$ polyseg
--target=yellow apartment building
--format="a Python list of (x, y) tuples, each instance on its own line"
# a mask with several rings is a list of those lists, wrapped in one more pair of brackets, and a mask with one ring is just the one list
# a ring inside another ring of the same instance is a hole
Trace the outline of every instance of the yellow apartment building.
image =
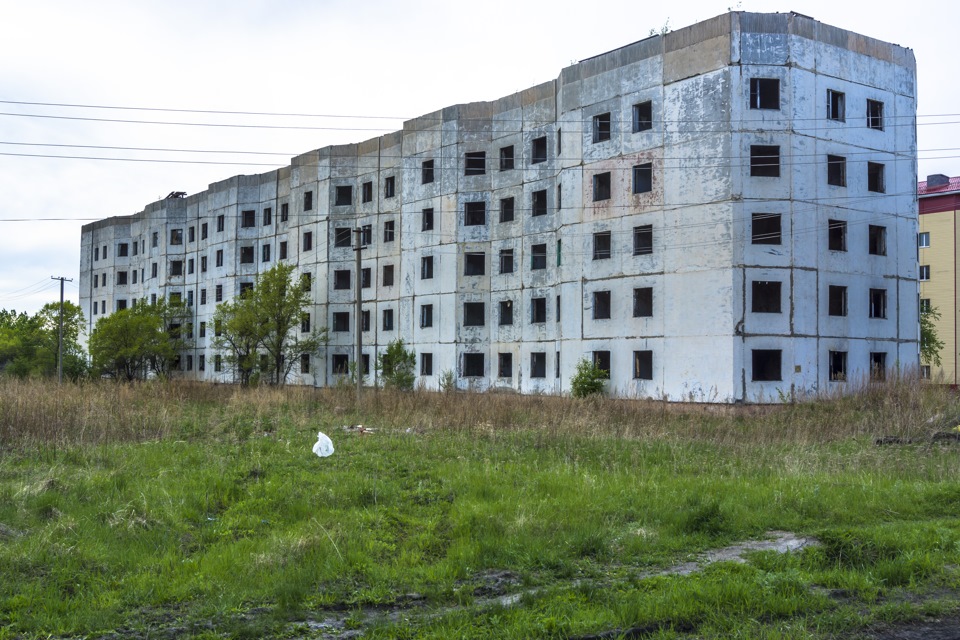
[(939, 311), (941, 317), (935, 323), (938, 336), (945, 344), (940, 354), (941, 367), (921, 363), (921, 369), (925, 377), (947, 384), (956, 385), (958, 380), (958, 346), (957, 340), (960, 318), (957, 305), (958, 264), (958, 251), (960, 247), (960, 230), (957, 217), (960, 210), (960, 177), (950, 177), (940, 174), (935, 174), (918, 183), (919, 218), (918, 251), (920, 298), (920, 308), (932, 307)]

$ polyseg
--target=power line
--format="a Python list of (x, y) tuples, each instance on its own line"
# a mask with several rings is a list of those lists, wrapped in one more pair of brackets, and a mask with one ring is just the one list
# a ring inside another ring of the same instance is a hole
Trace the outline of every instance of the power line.
[(0, 112), (0, 116), (23, 117), (64, 120), (135, 124), (166, 125), (201, 127), (211, 127), (257, 129), (284, 130), (321, 130), (344, 131), (392, 131), (389, 128), (330, 127), (312, 126), (274, 125), (258, 125), (231, 123), (207, 123), (137, 120), (96, 118), (39, 114), (23, 114), (4, 112)]

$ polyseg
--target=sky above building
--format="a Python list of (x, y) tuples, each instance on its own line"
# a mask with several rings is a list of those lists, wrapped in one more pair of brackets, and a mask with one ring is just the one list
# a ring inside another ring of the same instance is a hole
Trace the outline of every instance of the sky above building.
[(133, 214), (175, 190), (193, 194), (233, 175), (262, 173), (289, 163), (290, 157), (333, 144), (358, 142), (401, 129), (404, 121), (454, 104), (493, 100), (556, 78), (565, 66), (647, 37), (663, 28), (678, 29), (732, 10), (761, 12), (796, 11), (825, 23), (914, 49), (918, 67), (918, 174), (960, 175), (960, 107), (950, 52), (960, 18), (960, 4), (919, 0), (901, 8), (882, 7), (875, 2), (806, 1), (795, 7), (765, 0), (739, 2), (692, 0), (674, 4), (613, 0), (598, 4), (560, 1), (466, 3), (435, 0), (310, 0), (152, 1), (0, 0), (0, 267), (0, 308), (34, 311), (59, 297), (59, 284), (51, 276), (67, 277), (66, 298), (77, 302), (81, 225), (105, 217)]

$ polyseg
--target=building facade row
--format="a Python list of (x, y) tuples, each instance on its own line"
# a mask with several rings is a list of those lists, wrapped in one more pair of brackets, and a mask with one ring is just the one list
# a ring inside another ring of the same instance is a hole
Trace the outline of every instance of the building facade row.
[[(90, 323), (139, 299), (182, 299), (194, 315), (194, 347), (181, 358), (182, 376), (220, 382), (234, 379), (211, 344), (215, 304), (234, 297), (277, 261), (289, 262), (311, 282), (312, 304), (304, 328), (327, 327), (332, 341), (320, 354), (306, 354), (294, 375), (306, 385), (334, 385), (355, 359), (355, 278), (362, 282), (363, 367), (398, 337), (416, 352), (419, 382), (432, 389), (449, 382), (468, 389), (507, 388), (523, 392), (566, 393), (578, 361), (585, 356), (610, 372), (609, 390), (616, 395), (716, 402), (775, 401), (801, 393), (841, 390), (853, 379), (882, 376), (892, 368), (918, 365), (917, 327), (915, 65), (912, 52), (797, 15), (732, 12), (675, 32), (652, 37), (565, 68), (558, 79), (492, 102), (452, 106), (404, 123), (403, 129), (359, 144), (321, 148), (293, 159), (288, 167), (258, 175), (232, 177), (188, 198), (176, 193), (131, 216), (108, 218), (83, 227), (80, 301)], [(362, 245), (360, 274), (355, 272), (355, 243)]]

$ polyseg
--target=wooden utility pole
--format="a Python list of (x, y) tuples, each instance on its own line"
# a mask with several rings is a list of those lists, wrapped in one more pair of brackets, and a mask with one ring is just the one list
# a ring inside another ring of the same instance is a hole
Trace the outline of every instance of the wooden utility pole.
[(362, 289), (361, 266), (362, 231), (359, 227), (354, 230), (355, 238), (355, 307), (356, 358), (355, 359), (357, 376), (356, 383), (356, 395), (358, 404), (360, 400), (363, 381), (362, 342)]
[(63, 325), (64, 303), (64, 284), (66, 280), (72, 282), (74, 280), (63, 277), (57, 277), (51, 276), (51, 279), (58, 280), (60, 281), (60, 295), (59, 318), (58, 356), (58, 384), (62, 384), (62, 363), (63, 341)]

